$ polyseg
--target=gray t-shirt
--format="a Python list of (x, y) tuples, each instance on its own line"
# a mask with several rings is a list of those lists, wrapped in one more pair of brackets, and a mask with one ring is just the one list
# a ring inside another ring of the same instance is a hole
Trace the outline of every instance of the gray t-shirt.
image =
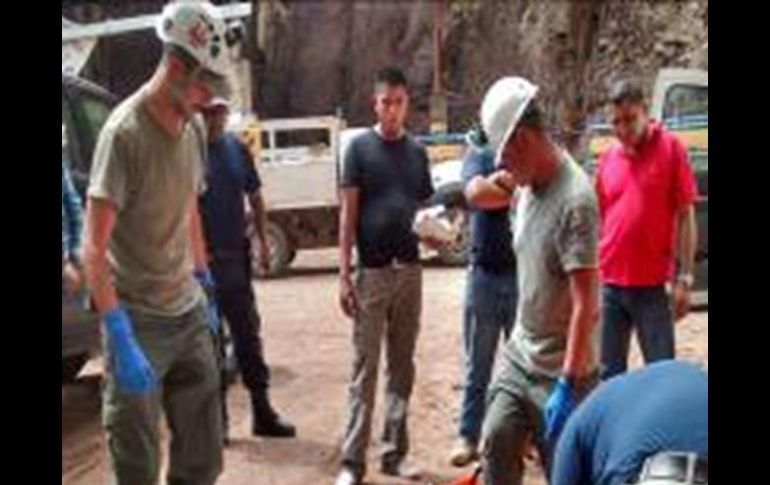
[(201, 141), (191, 123), (187, 123), (182, 135), (178, 139), (168, 135), (148, 112), (145, 104), (146, 88), (142, 88), (114, 110), (102, 130), (94, 153), (88, 197), (109, 200), (117, 206), (116, 222), (108, 247), (108, 257), (115, 276), (116, 291), (122, 304), (134, 310), (161, 316), (178, 316), (191, 310), (204, 295), (193, 276), (194, 266), (190, 235), (191, 204), (195, 202), (202, 183)]
[[(532, 373), (556, 378), (560, 375), (566, 351), (572, 306), (568, 274), (574, 270), (597, 267), (598, 206), (592, 186), (583, 170), (565, 153), (562, 164), (554, 178), (545, 186), (535, 190), (527, 186), (520, 193), (514, 230), (514, 245), (518, 263), (519, 295), (517, 318), (513, 333), (507, 344), (506, 357)], [(595, 351), (591, 348), (586, 373), (596, 369)]]

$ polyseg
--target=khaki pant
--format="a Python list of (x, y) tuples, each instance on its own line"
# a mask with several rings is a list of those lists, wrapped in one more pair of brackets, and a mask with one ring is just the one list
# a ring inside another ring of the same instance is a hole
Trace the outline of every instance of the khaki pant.
[[(524, 473), (523, 458), (527, 441), (531, 437), (539, 453), (548, 477), (550, 474), (550, 465), (554, 446), (545, 439), (545, 423), (543, 417), (545, 405), (557, 380), (542, 376), (534, 375), (514, 363), (507, 361), (491, 388), (482, 432), (483, 478), (484, 485), (521, 485)], [(598, 381), (598, 376), (594, 375), (575, 383), (576, 400), (580, 402), (591, 391)]]
[(159, 479), (161, 460), (159, 432), (159, 421), (163, 410), (171, 432), (167, 484), (172, 485), (209, 485), (214, 483), (222, 468), (222, 429), (219, 393), (219, 375), (212, 337), (208, 328), (205, 303), (201, 303), (188, 313), (174, 318), (153, 317), (129, 311), (137, 339), (158, 377), (158, 386), (153, 393), (143, 395), (125, 394), (116, 386), (110, 365), (110, 351), (105, 350), (106, 369), (103, 402), (103, 420), (114, 473), (113, 480), (117, 485), (156, 485)]
[(356, 289), (359, 305), (359, 314), (354, 323), (353, 340), (355, 351), (351, 384), (349, 390), (349, 416), (342, 450), (344, 466), (361, 476), (365, 475), (367, 446), (370, 438), (379, 360), (383, 336), (386, 343), (386, 404), (382, 457), (383, 463), (394, 464), (404, 458), (408, 451), (407, 408), (415, 377), (414, 354), (418, 334), (421, 309), (422, 277), (421, 269), (417, 264), (396, 267), (374, 268), (363, 268), (356, 274)]

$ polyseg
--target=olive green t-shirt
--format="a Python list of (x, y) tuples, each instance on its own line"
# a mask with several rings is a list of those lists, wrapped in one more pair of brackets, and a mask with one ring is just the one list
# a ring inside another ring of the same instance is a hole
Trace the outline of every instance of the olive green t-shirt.
[[(560, 375), (566, 353), (572, 307), (568, 275), (575, 270), (597, 267), (598, 208), (593, 188), (583, 170), (565, 153), (559, 170), (547, 185), (537, 190), (527, 187), (520, 192), (514, 231), (514, 241), (517, 263), (519, 294), (517, 317), (513, 332), (507, 343), (506, 357), (531, 373), (555, 378)], [(593, 337), (590, 342), (585, 372), (591, 373), (596, 367)]]
[(145, 86), (118, 106), (110, 116), (101, 133), (94, 154), (88, 193), (89, 198), (107, 200), (115, 204), (117, 211), (116, 223), (108, 246), (108, 256), (115, 278), (116, 291), (121, 304), (134, 310), (161, 316), (178, 316), (191, 310), (204, 295), (193, 275), (194, 266), (190, 233), (191, 210), (202, 183), (202, 148), (205, 144), (201, 127), (198, 135), (192, 121), (187, 123), (181, 136), (177, 138), (170, 136), (150, 114), (145, 105), (146, 91)]

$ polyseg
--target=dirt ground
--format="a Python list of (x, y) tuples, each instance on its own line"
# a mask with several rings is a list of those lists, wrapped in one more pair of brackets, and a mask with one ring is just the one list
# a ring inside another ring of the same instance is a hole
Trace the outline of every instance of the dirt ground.
[[(347, 384), (351, 365), (350, 322), (343, 317), (336, 303), (336, 259), (333, 251), (300, 253), (289, 277), (257, 283), (258, 303), (263, 318), (265, 347), (272, 374), (272, 398), (276, 407), (298, 426), (298, 438), (291, 440), (256, 439), (250, 436), (247, 394), (239, 381), (231, 388), (228, 401), (231, 417), (231, 446), (225, 451), (225, 470), (218, 483), (225, 485), (288, 485), (331, 484), (337, 469), (345, 415)], [(417, 378), (410, 409), (411, 458), (430, 474), (423, 483), (444, 483), (463, 473), (447, 464), (447, 456), (455, 438), (461, 386), (461, 297), (464, 285), (464, 270), (457, 268), (428, 267), (424, 276), (424, 305), (422, 327), (416, 356)], [(100, 363), (97, 359), (89, 363), (76, 384), (62, 387), (62, 485), (87, 485), (107, 483), (109, 467), (100, 420)], [(692, 313), (677, 326), (677, 353), (682, 358), (708, 366), (708, 312)], [(382, 421), (382, 394), (379, 390), (367, 480), (368, 485), (394, 485), (414, 482), (396, 480), (377, 473), (376, 447)], [(536, 465), (530, 463), (524, 485), (544, 485), (543, 474)], [(640, 364), (638, 349), (634, 346), (632, 359), (634, 367)], [(164, 431), (164, 449), (169, 435)]]

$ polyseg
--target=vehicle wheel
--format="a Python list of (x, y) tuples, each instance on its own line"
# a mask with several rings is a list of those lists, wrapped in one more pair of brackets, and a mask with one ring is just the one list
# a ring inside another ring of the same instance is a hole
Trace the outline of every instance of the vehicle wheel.
[[(284, 230), (279, 226), (272, 222), (268, 222), (266, 230), (270, 257), (270, 263), (267, 277), (274, 277), (283, 274), (291, 262), (296, 251), (289, 241)], [(259, 274), (260, 263), (257, 249), (259, 241), (255, 231), (251, 235), (252, 257), (252, 274), (257, 278)]]

